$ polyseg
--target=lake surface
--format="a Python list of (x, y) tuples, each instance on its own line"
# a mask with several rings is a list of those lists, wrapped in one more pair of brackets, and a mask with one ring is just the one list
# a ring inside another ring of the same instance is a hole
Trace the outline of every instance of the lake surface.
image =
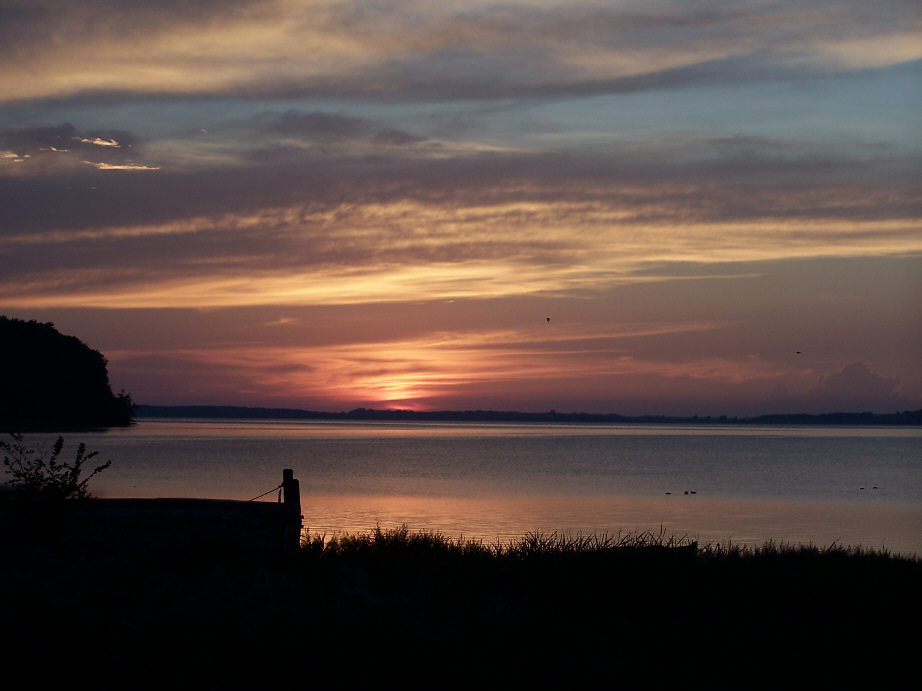
[[(366, 532), (377, 526), (437, 531), (449, 536), (507, 542), (530, 532), (633, 534), (648, 531), (710, 543), (759, 545), (765, 542), (859, 545), (922, 555), (922, 430), (917, 428), (783, 427), (359, 422), (140, 419), (132, 428), (65, 435), (64, 461), (72, 462), (74, 446), (81, 441), (100, 453), (93, 461), (113, 460), (112, 467), (92, 479), (89, 489), (100, 497), (184, 497), (252, 499), (278, 486), (283, 468), (292, 468), (300, 483), (305, 526), (310, 533)], [(51, 446), (55, 435), (29, 435), (25, 440), (35, 447)], [(273, 490), (259, 501), (276, 501)]]

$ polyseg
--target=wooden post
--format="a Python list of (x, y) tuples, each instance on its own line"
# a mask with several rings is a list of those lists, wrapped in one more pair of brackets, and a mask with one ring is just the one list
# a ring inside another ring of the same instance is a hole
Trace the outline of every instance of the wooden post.
[(293, 515), (290, 521), (286, 521), (284, 537), (285, 546), (296, 548), (300, 546), (300, 536), (303, 517), (301, 513), (299, 481), (293, 477), (293, 469), (283, 469), (282, 492), (282, 503), (287, 507), (291, 507)]
[(293, 469), (283, 469), (283, 478), (282, 482), (283, 498), (283, 504), (294, 504), (300, 514), (300, 502), (299, 481), (293, 477)]

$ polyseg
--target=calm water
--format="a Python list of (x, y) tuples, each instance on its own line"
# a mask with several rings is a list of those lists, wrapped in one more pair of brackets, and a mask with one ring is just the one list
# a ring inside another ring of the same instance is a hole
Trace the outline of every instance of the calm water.
[[(251, 499), (279, 485), (282, 468), (293, 468), (300, 482), (306, 526), (311, 533), (360, 532), (400, 525), (489, 541), (514, 539), (529, 531), (614, 534), (650, 531), (695, 538), (704, 543), (760, 544), (767, 540), (827, 545), (833, 542), (922, 554), (922, 429), (864, 428), (560, 425), (312, 422), (142, 419), (131, 428), (65, 436), (65, 460), (72, 460), (73, 447), (82, 440), (113, 466), (92, 480), (91, 490), (100, 497), (189, 497)], [(54, 436), (31, 435), (26, 440), (38, 446), (52, 443)], [(260, 500), (276, 501), (275, 491)]]

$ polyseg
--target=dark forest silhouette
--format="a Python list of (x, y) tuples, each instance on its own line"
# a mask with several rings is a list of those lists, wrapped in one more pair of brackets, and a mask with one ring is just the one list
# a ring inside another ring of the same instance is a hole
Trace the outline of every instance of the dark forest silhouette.
[(316, 419), (333, 420), (477, 422), (560, 423), (686, 424), (799, 425), (922, 425), (922, 410), (896, 412), (891, 414), (877, 414), (869, 412), (842, 412), (823, 414), (777, 414), (748, 417), (708, 416), (676, 416), (654, 415), (630, 416), (608, 413), (562, 412), (554, 411), (536, 412), (479, 410), (439, 411), (420, 411), (393, 409), (381, 410), (361, 408), (340, 412), (328, 412), (296, 409), (231, 406), (172, 406), (138, 405), (135, 409), (138, 417), (177, 418), (271, 419)]
[(75, 337), (60, 333), (52, 323), (41, 323), (34, 320), (27, 321), (0, 316), (0, 427), (6, 430), (72, 429), (126, 426), (132, 422), (132, 401), (124, 391), (117, 395), (112, 392), (108, 378), (107, 361), (101, 353), (92, 349)]

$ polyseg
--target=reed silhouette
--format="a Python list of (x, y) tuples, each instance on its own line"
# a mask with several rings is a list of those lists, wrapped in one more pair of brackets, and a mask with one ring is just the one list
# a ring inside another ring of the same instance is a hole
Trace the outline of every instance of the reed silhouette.
[(105, 688), (130, 681), (131, 688), (249, 688), (278, 685), (317, 688), (668, 688), (684, 685), (730, 688), (855, 682), (865, 670), (883, 687), (912, 669), (915, 643), (903, 625), (908, 614), (919, 611), (922, 561), (863, 548), (768, 545), (757, 548), (697, 544), (661, 535), (570, 536), (533, 534), (507, 543), (488, 544), (399, 528), (360, 535), (310, 535), (294, 553), (215, 545), (161, 544), (145, 539), (144, 531), (105, 543), (80, 543), (64, 525), (56, 546), (20, 540), (8, 531), (0, 539), (5, 559), (0, 571), (6, 598), (4, 617), (11, 655), (3, 662), (8, 675), (40, 671), (44, 683), (72, 682), (78, 674)]

